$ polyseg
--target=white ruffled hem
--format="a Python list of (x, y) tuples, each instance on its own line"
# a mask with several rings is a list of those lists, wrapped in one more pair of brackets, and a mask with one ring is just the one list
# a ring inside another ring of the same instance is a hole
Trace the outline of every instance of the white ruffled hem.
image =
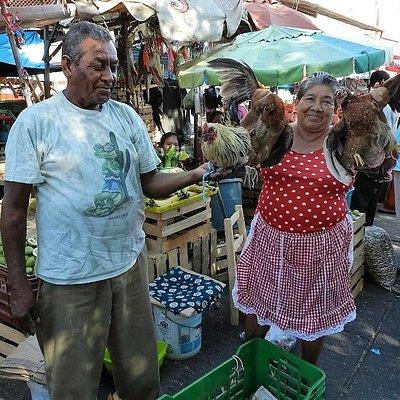
[[(313, 341), (321, 337), (330, 335), (338, 333), (343, 331), (344, 327), (347, 323), (351, 322), (356, 319), (356, 310), (344, 317), (340, 324), (317, 332), (313, 334), (307, 334), (303, 332), (288, 329), (283, 332), (302, 340), (309, 341)], [(237, 283), (235, 282), (234, 288), (232, 292), (232, 297), (234, 305), (242, 312), (246, 314), (252, 314), (256, 315), (256, 311), (252, 308), (246, 307), (239, 303), (237, 293)], [(277, 325), (270, 320), (259, 318), (257, 315), (257, 320), (260, 325), (267, 325), (273, 328), (281, 330), (283, 329)]]

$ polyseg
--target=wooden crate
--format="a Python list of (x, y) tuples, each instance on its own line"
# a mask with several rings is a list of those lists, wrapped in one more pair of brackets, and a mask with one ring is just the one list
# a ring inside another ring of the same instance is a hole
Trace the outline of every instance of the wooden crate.
[(146, 211), (146, 219), (143, 228), (146, 234), (146, 242), (149, 253), (163, 254), (182, 246), (199, 238), (205, 237), (212, 232), (211, 218), (210, 197), (205, 200), (201, 199), (171, 210), (159, 213)]
[[(17, 328), (16, 322), (11, 318), (10, 299), (10, 293), (8, 279), (8, 272), (6, 267), (0, 265), (0, 321), (10, 325)], [(38, 291), (39, 281), (37, 277), (33, 276), (27, 278), (35, 294)]]
[(16, 347), (26, 339), (26, 336), (22, 333), (0, 322), (0, 362), (11, 354), (16, 348)]
[(138, 113), (144, 122), (148, 131), (151, 140), (154, 142), (155, 138), (156, 131), (156, 127), (153, 119), (153, 115), (152, 108), (150, 105), (146, 104), (140, 104), (138, 108), (136, 108), (137, 113)]
[(364, 283), (364, 244), (365, 226), (364, 228), (365, 220), (365, 214), (361, 214), (353, 223), (353, 254), (354, 258), (352, 267), (350, 271), (350, 280), (352, 291), (354, 298), (359, 294), (363, 287)]
[(210, 233), (200, 237), (198, 237), (164, 253), (148, 253), (148, 273), (150, 282), (170, 269), (177, 266), (180, 266), (189, 270), (205, 275), (210, 276), (211, 266), (216, 253), (217, 235), (216, 230), (212, 229)]

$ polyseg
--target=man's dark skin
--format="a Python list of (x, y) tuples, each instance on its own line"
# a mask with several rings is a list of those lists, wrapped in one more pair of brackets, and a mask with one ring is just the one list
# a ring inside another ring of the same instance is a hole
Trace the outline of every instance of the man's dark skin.
[[(31, 313), (35, 300), (25, 272), (24, 248), (26, 237), (26, 229), (27, 209), (32, 185), (5, 181), (4, 189), (4, 197), (2, 205), (2, 222), (1, 231), (7, 264), (11, 298), (10, 302), (12, 316), (19, 324), (22, 331), (34, 335), (34, 326)], [(70, 102), (82, 109), (101, 110), (101, 106), (110, 99), (112, 90), (116, 80), (116, 71), (118, 62), (116, 48), (112, 42), (95, 40), (88, 38), (81, 43), (81, 55), (76, 63), (64, 54), (62, 58), (62, 68), (68, 82), (64, 94)], [(200, 181), (202, 177), (207, 171), (207, 163), (194, 170), (176, 174), (170, 174), (160, 173), (155, 170), (141, 175), (141, 183), (144, 194), (151, 198), (161, 198), (189, 185)], [(226, 171), (212, 174), (209, 179), (216, 179), (228, 175), (230, 171)]]

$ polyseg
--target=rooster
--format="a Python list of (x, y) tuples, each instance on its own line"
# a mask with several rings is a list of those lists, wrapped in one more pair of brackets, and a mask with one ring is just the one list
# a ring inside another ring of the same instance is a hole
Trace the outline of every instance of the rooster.
[[(255, 110), (258, 116), (256, 120), (246, 127), (250, 135), (252, 150), (250, 154), (249, 161), (250, 165), (255, 166), (260, 165), (264, 168), (279, 163), (291, 148), (293, 139), (293, 132), (292, 128), (288, 123), (285, 117), (283, 101), (275, 94), (271, 92), (261, 110)], [(266, 89), (266, 87), (260, 83), (251, 69), (247, 64), (233, 60), (224, 58), (217, 58), (208, 63), (212, 68), (216, 70), (220, 81), (222, 83), (221, 92), (222, 101), (225, 109), (229, 109), (231, 103), (235, 100), (239, 103), (251, 99), (254, 92), (258, 89)]]
[(200, 137), (202, 140), (201, 145), (202, 151), (205, 158), (213, 163), (214, 167), (219, 168), (235, 168), (246, 164), (249, 160), (249, 156), (251, 152), (251, 143), (249, 135), (246, 129), (241, 127), (228, 126), (217, 123), (205, 123)]
[(386, 123), (386, 119), (382, 110), (389, 103), (393, 109), (400, 112), (400, 74), (388, 80), (380, 87), (371, 89), (369, 93), (361, 96), (357, 96), (349, 92), (345, 94), (341, 102), (343, 117), (330, 131), (324, 145), (324, 152), (328, 168), (337, 179), (345, 184), (350, 184), (357, 171), (361, 171), (370, 176), (383, 180), (389, 180), (396, 161), (392, 154), (395, 149), (395, 140), (390, 128)]

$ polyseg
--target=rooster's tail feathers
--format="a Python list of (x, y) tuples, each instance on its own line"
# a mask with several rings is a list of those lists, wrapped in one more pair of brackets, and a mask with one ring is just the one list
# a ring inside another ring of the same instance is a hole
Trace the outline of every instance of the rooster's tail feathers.
[(257, 88), (263, 88), (263, 85), (258, 80), (249, 66), (245, 63), (226, 58), (218, 58), (208, 62), (208, 65), (217, 71), (218, 77), (222, 85), (221, 91), (221, 95), (224, 105), (231, 103), (231, 101), (235, 100), (239, 103), (250, 99), (252, 95)]

